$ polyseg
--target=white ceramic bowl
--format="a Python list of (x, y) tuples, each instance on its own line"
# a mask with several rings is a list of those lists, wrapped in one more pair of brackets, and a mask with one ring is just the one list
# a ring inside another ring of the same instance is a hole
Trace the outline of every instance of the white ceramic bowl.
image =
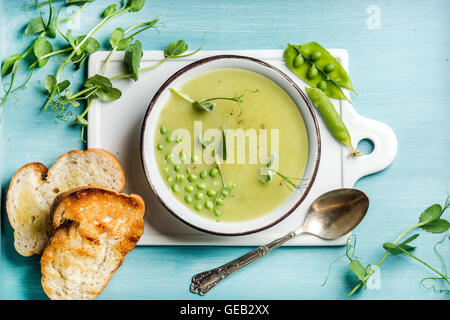
[[(144, 170), (149, 184), (156, 196), (170, 213), (188, 225), (202, 231), (220, 235), (242, 235), (257, 232), (270, 227), (281, 221), (291, 213), (303, 202), (315, 180), (319, 164), (321, 151), (320, 136), (317, 120), (311, 106), (304, 94), (288, 76), (276, 68), (260, 60), (244, 56), (226, 55), (218, 55), (199, 60), (181, 69), (169, 78), (156, 93), (147, 110), (141, 131), (141, 154)], [(305, 189), (295, 191), (284, 203), (274, 210), (261, 217), (243, 222), (220, 222), (200, 216), (180, 202), (173, 194), (160, 173), (155, 157), (155, 141), (154, 136), (157, 131), (158, 118), (163, 108), (171, 95), (168, 87), (179, 87), (187, 81), (205, 72), (223, 68), (236, 68), (255, 72), (272, 80), (288, 93), (298, 107), (304, 121), (308, 135), (309, 155), (303, 177), (308, 179), (308, 184)]]

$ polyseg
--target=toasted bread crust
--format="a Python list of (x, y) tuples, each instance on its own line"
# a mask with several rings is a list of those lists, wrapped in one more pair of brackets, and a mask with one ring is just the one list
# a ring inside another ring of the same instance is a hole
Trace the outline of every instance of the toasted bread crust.
[[(77, 150), (72, 150), (60, 156), (49, 169), (41, 163), (35, 162), (24, 165), (13, 175), (8, 190), (6, 201), (6, 209), (9, 221), (14, 230), (15, 246), (17, 252), (24, 256), (28, 256), (41, 253), (45, 244), (46, 240), (51, 233), (51, 226), (49, 226), (45, 232), (43, 230), (41, 237), (37, 238), (37, 235), (29, 236), (26, 230), (21, 230), (21, 226), (18, 222), (17, 211), (14, 207), (18, 205), (18, 194), (12, 190), (19, 191), (25, 188), (20, 180), (20, 176), (26, 178), (29, 176), (41, 175), (40, 179), (35, 178), (33, 181), (38, 184), (29, 186), (31, 190), (47, 183), (47, 177), (51, 177), (58, 174), (55, 168), (61, 169), (66, 160), (71, 158), (71, 156), (76, 155), (82, 156), (91, 153), (95, 153), (105, 159), (105, 163), (110, 163), (112, 168), (114, 168), (118, 180), (117, 191), (122, 191), (125, 187), (126, 182), (124, 170), (119, 160), (112, 154), (105, 150), (92, 148), (85, 151)], [(33, 237), (35, 242), (27, 244), (27, 248), (23, 246), (23, 241), (28, 241), (28, 237)], [(51, 194), (45, 193), (46, 196), (51, 202), (56, 194)], [(36, 212), (36, 214), (44, 214), (41, 212)], [(25, 240), (24, 236), (28, 236)], [(50, 203), (46, 208), (52, 204)]]
[[(68, 192), (61, 196), (52, 208), (53, 224), (57, 229), (44, 251), (41, 259), (42, 283), (44, 290), (51, 299), (94, 299), (103, 291), (112, 276), (122, 263), (126, 254), (132, 250), (143, 233), (145, 206), (143, 199), (137, 195), (126, 195), (107, 188), (89, 187), (83, 187)], [(87, 285), (80, 285), (79, 273), (77, 269), (82, 265), (84, 277), (90, 280)], [(76, 270), (61, 277), (61, 270)], [(88, 270), (104, 270), (94, 273)]]
[(32, 170), (40, 173), (44, 181), (46, 174), (47, 176), (48, 171), (47, 167), (41, 163), (37, 162), (33, 162), (24, 165), (14, 174), (11, 180), (8, 190), (6, 200), (6, 210), (9, 221), (14, 230), (14, 242), (16, 251), (23, 256), (27, 257), (31, 256), (35, 254), (40, 254), (42, 251), (42, 249), (38, 248), (26, 251), (21, 249), (17, 244), (17, 233), (16, 229), (19, 228), (13, 219), (12, 211), (13, 212), (11, 200), (11, 193), (10, 191), (14, 188), (19, 176), (26, 170)]
[[(90, 208), (100, 201), (107, 200), (112, 198), (116, 201), (120, 201), (123, 206), (139, 212), (139, 215), (130, 221), (129, 232), (123, 242), (121, 242), (120, 251), (126, 253), (132, 250), (142, 235), (144, 227), (144, 222), (142, 218), (145, 211), (145, 204), (142, 198), (138, 195), (133, 194), (129, 195), (122, 193), (118, 193), (111, 189), (100, 187), (83, 187), (67, 192), (66, 196), (52, 209), (52, 217), (53, 227), (56, 229), (68, 220), (79, 223), (82, 235), (90, 238), (96, 240), (103, 234), (109, 231), (120, 217), (120, 212), (112, 217), (111, 224), (96, 224), (96, 220), (99, 218), (97, 214), (90, 213), (86, 216), (82, 210), (75, 210), (71, 208)], [(100, 219), (104, 212), (100, 212)], [(66, 210), (69, 208), (73, 210)]]

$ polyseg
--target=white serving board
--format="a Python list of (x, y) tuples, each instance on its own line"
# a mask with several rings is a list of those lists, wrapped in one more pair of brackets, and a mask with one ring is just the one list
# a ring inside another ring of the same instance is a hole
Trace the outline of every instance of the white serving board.
[[(321, 135), (322, 151), (320, 165), (314, 185), (302, 205), (287, 218), (271, 228), (254, 234), (242, 236), (219, 236), (201, 232), (186, 225), (167, 212), (153, 194), (148, 184), (141, 164), (140, 147), (140, 135), (142, 122), (147, 108), (155, 93), (170, 76), (181, 68), (199, 59), (220, 54), (231, 54), (248, 56), (262, 60), (276, 67), (293, 79), (301, 89), (306, 85), (284, 65), (283, 50), (239, 50), (237, 51), (202, 51), (190, 57), (170, 60), (156, 69), (140, 74), (137, 82), (126, 79), (116, 80), (113, 85), (123, 91), (123, 95), (119, 100), (111, 103), (104, 103), (96, 100), (89, 111), (88, 148), (104, 148), (117, 156), (122, 163), (127, 177), (127, 186), (124, 192), (142, 195), (147, 206), (144, 234), (137, 245), (208, 245), (251, 246), (264, 244), (300, 226), (309, 205), (318, 196), (333, 189), (345, 187), (352, 187), (359, 178), (384, 169), (392, 163), (397, 153), (397, 140), (393, 131), (383, 123), (362, 117), (355, 112), (351, 104), (345, 101), (337, 100), (333, 101), (350, 131), (355, 145), (364, 138), (370, 138), (374, 143), (373, 153), (355, 159), (347, 157), (348, 151), (333, 138), (326, 127), (319, 114), (317, 114)], [(285, 244), (290, 246), (311, 245), (345, 245), (346, 236), (329, 242), (310, 235), (300, 235)], [(98, 52), (90, 55), (88, 72), (90, 77), (97, 73), (101, 74), (108, 52)], [(109, 63), (107, 77), (125, 73), (123, 65), (124, 52), (117, 52)], [(163, 57), (162, 51), (144, 51), (141, 68), (156, 63)], [(329, 50), (340, 62), (348, 71), (348, 55), (346, 50), (340, 49)]]

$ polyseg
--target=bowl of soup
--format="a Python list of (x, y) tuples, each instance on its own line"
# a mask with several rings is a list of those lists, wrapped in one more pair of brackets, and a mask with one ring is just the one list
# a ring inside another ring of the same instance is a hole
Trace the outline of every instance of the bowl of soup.
[(314, 183), (320, 160), (320, 135), (317, 120), (308, 99), (296, 84), (284, 73), (270, 64), (250, 57), (229, 55), (220, 55), (199, 60), (181, 69), (169, 78), (156, 93), (149, 106), (143, 122), (141, 136), (141, 154), (144, 171), (150, 186), (157, 198), (170, 213), (188, 225), (202, 231), (220, 235), (242, 235), (257, 232), (270, 227), (281, 221), (301, 205)]

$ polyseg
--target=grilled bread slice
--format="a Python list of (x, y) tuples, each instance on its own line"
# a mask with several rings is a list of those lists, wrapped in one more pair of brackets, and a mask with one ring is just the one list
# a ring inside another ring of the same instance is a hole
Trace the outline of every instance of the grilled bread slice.
[(50, 299), (61, 300), (77, 300), (94, 299), (101, 293), (114, 273), (122, 263), (126, 254), (132, 250), (143, 233), (144, 227), (143, 217), (145, 210), (144, 202), (140, 196), (121, 194), (110, 189), (102, 188), (86, 187), (73, 190), (61, 195), (56, 199), (52, 209), (54, 226), (57, 230), (50, 239), (41, 257), (42, 285), (44, 290)]
[(24, 256), (28, 256), (41, 253), (53, 231), (50, 219), (50, 210), (53, 202), (57, 195), (68, 190), (79, 187), (92, 185), (110, 188), (121, 192), (125, 186), (125, 173), (118, 159), (108, 152), (100, 149), (89, 149), (85, 151), (73, 150), (59, 157), (49, 171), (42, 163), (31, 163), (24, 166), (16, 172), (11, 181), (7, 195), (6, 206), (9, 220), (14, 230), (15, 246), (17, 252)]

